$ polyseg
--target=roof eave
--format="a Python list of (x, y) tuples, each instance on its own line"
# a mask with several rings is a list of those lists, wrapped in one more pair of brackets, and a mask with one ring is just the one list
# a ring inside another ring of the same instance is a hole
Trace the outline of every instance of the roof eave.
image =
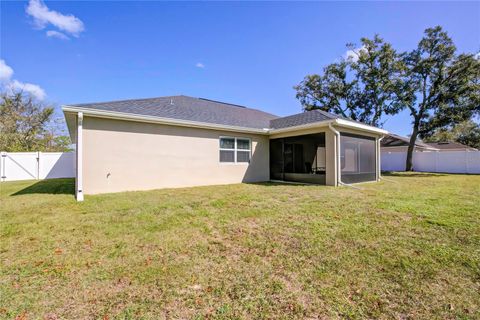
[(382, 129), (372, 126), (356, 122), (342, 119), (335, 119), (335, 123), (339, 126), (350, 128), (362, 131), (384, 135), (388, 134), (387, 130)]
[(269, 132), (271, 134), (276, 134), (296, 131), (308, 129), (327, 127), (330, 123), (337, 126), (367, 132), (382, 135), (388, 134), (388, 131), (375, 127), (363, 124), (357, 122), (340, 119), (331, 119), (329, 120), (319, 121), (303, 125), (294, 126), (285, 128), (274, 129), (270, 129)]
[(83, 112), (86, 116), (121, 120), (142, 122), (162, 124), (188, 127), (192, 127), (215, 130), (220, 130), (238, 132), (260, 134), (267, 135), (269, 130), (261, 129), (217, 124), (195, 121), (159, 117), (118, 112), (71, 106), (66, 105), (61, 107), (64, 113), (74, 113)]
[(281, 133), (292, 132), (302, 130), (317, 128), (326, 127), (328, 126), (328, 124), (333, 122), (336, 120), (325, 120), (323, 121), (319, 121), (312, 123), (301, 125), (288, 127), (284, 128), (272, 129), (268, 130), (269, 134), (277, 134)]
[(291, 132), (308, 129), (326, 127), (331, 123), (343, 127), (376, 134), (383, 135), (388, 134), (388, 131), (368, 125), (342, 119), (331, 119), (302, 125), (276, 129), (263, 129), (233, 126), (193, 121), (176, 119), (126, 113), (120, 112), (78, 107), (65, 105), (62, 109), (64, 113), (74, 113), (83, 112), (85, 116), (113, 119), (131, 121), (143, 122), (170, 125), (201, 128), (206, 129), (248, 133), (266, 135)]

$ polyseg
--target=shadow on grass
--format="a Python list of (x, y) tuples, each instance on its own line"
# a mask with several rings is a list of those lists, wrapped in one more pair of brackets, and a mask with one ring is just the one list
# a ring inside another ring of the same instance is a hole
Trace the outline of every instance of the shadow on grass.
[(35, 183), (23, 189), (16, 192), (11, 195), (12, 196), (31, 194), (68, 194), (75, 195), (75, 180), (72, 178), (61, 178), (59, 179), (54, 179), (42, 180)]
[(295, 186), (302, 187), (311, 186), (316, 187), (321, 186), (325, 186), (325, 184), (305, 183), (299, 182), (279, 181), (266, 181), (264, 182), (245, 182), (245, 184), (253, 185), (266, 186)]
[(382, 171), (382, 175), (384, 176), (401, 177), (405, 178), (414, 177), (439, 177), (444, 176), (447, 174), (439, 173), (417, 172), (398, 172)]

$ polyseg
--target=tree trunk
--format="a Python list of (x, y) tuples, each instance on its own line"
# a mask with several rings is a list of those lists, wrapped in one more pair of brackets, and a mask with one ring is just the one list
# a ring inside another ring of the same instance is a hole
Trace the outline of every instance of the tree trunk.
[(409, 144), (407, 152), (406, 163), (406, 171), (413, 171), (413, 153), (415, 145), (415, 144), (418, 134), (419, 121), (415, 120), (412, 134), (410, 138)]

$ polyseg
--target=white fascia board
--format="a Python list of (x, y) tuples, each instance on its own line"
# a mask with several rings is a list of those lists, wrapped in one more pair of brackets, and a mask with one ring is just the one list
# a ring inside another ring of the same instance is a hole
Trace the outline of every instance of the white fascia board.
[(352, 121), (350, 121), (342, 119), (336, 119), (335, 122), (338, 126), (341, 126), (353, 129), (370, 132), (373, 133), (384, 135), (388, 134), (388, 131), (372, 126)]
[(269, 131), (265, 129), (258, 129), (243, 127), (232, 126), (185, 120), (142, 115), (137, 115), (128, 113), (107, 111), (79, 107), (63, 106), (62, 109), (64, 113), (75, 113), (82, 112), (86, 116), (122, 120), (142, 122), (170, 125), (199, 128), (215, 130), (249, 133), (255, 134), (268, 135)]

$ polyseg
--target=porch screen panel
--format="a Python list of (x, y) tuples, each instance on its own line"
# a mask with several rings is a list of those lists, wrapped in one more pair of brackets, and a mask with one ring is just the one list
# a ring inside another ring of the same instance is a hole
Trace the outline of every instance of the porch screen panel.
[(375, 139), (373, 138), (363, 136), (341, 133), (341, 180), (345, 183), (353, 183), (369, 181), (374, 181), (376, 178), (376, 154)]

